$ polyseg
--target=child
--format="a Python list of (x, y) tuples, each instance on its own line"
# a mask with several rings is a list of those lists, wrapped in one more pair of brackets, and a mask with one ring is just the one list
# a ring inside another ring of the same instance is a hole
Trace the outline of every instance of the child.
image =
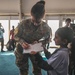
[(73, 37), (73, 31), (68, 27), (61, 27), (63, 28), (59, 28), (55, 33), (55, 39), (54, 37), (55, 44), (60, 46), (60, 48), (56, 49), (54, 53), (49, 57), (47, 61), (42, 60), (44, 59), (38, 54), (40, 53), (32, 52), (30, 53), (35, 54), (36, 60), (37, 63), (39, 67), (49, 72), (47, 73), (50, 75), (68, 75), (68, 71), (69, 57), (69, 49), (67, 47), (68, 43), (70, 43), (72, 41)]

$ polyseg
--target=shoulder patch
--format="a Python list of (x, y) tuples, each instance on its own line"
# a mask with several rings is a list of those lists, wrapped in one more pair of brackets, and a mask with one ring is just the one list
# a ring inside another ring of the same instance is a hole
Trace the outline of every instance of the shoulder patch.
[(17, 34), (18, 32), (18, 28), (15, 28), (14, 33)]

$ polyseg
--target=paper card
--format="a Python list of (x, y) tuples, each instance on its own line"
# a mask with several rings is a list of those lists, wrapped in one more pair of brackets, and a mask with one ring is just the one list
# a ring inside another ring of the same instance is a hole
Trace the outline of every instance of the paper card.
[(30, 44), (29, 43), (30, 47), (29, 49), (25, 49), (24, 48), (23, 53), (31, 53), (31, 51), (39, 52), (43, 50), (44, 50), (42, 46), (42, 43), (37, 43), (35, 44)]

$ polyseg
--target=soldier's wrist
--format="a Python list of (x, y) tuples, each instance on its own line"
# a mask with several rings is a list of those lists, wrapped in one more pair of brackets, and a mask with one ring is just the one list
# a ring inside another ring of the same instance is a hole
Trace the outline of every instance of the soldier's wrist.
[(19, 43), (22, 45), (25, 41), (21, 39), (20, 39)]

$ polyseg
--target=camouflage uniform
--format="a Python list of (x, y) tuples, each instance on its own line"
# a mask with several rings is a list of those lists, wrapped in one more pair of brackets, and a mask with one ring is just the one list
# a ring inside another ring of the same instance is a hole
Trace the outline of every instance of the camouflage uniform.
[(15, 52), (16, 59), (16, 63), (20, 70), (20, 74), (23, 75), (28, 75), (28, 58), (30, 58), (32, 62), (33, 66), (33, 71), (34, 75), (41, 75), (41, 69), (37, 66), (34, 55), (29, 54), (27, 53), (28, 54), (23, 54), (23, 49), (21, 45), (19, 45), (23, 42), (28, 42), (26, 43), (31, 44), (35, 41), (36, 41), (40, 40), (42, 37), (46, 36), (47, 38), (47, 33), (49, 36), (50, 32), (50, 29), (48, 25), (44, 22), (40, 22), (42, 23), (38, 26), (34, 26), (32, 22), (31, 23), (31, 19), (27, 19), (27, 20), (22, 21), (17, 27), (15, 30), (15, 39), (17, 42), (17, 46)]

